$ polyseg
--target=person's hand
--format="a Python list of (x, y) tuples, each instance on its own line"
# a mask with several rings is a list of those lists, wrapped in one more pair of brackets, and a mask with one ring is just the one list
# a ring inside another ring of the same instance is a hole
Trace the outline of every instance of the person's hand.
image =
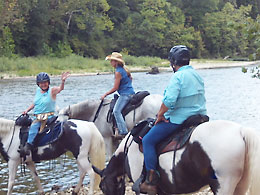
[(25, 115), (29, 112), (26, 110), (27, 111), (23, 111), (22, 114)]
[(102, 95), (100, 99), (103, 100), (105, 100), (103, 99), (107, 96), (106, 95), (105, 93), (103, 96)]
[(70, 73), (68, 72), (64, 72), (66, 73), (62, 73), (61, 78), (62, 81), (64, 82), (70, 75)]
[(155, 125), (160, 122), (163, 121), (168, 123), (169, 121), (165, 119), (164, 115), (160, 116), (157, 116), (157, 118), (155, 122)]

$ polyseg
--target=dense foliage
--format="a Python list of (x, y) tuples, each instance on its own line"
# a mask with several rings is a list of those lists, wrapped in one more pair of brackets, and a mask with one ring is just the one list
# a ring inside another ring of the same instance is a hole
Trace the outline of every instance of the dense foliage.
[(0, 0), (0, 56), (10, 57), (15, 56), (38, 56), (43, 55), (47, 56), (64, 57), (73, 53), (84, 56), (96, 58), (103, 57), (112, 51), (122, 51), (130, 55), (142, 56), (146, 55), (166, 58), (170, 47), (177, 44), (184, 44), (191, 48), (193, 58), (207, 57), (212, 58), (222, 57), (260, 59), (260, 0), (255, 0)]

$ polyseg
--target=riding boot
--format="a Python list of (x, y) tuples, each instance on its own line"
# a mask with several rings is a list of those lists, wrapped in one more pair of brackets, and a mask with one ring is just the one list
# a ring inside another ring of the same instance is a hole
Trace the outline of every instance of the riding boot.
[(26, 143), (26, 145), (20, 150), (20, 154), (23, 156), (30, 155), (30, 151), (32, 150), (32, 145), (28, 143)]
[(149, 195), (156, 195), (157, 193), (157, 184), (159, 180), (159, 173), (157, 171), (153, 170), (149, 170), (147, 173), (146, 179), (145, 182), (140, 185), (140, 189), (141, 193), (147, 192), (146, 193)]

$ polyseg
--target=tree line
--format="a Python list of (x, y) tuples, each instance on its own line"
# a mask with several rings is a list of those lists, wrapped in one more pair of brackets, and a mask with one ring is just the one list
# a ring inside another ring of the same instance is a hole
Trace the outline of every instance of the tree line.
[(137, 56), (155, 56), (166, 58), (169, 50), (173, 45), (182, 44), (186, 45), (192, 50), (192, 58), (222, 58), (228, 56), (232, 58), (241, 58), (260, 59), (260, 1), (256, 0), (0, 0), (0, 56), (44, 56), (64, 57), (73, 53), (84, 56), (96, 58), (103, 57), (112, 51), (118, 51)]

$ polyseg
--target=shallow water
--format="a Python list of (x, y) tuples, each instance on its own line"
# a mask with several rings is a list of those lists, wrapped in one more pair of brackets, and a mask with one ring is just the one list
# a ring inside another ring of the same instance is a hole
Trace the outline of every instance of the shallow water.
[[(208, 114), (211, 120), (222, 119), (234, 121), (244, 125), (259, 129), (260, 115), (260, 80), (251, 78), (249, 74), (245, 74), (241, 72), (241, 68), (229, 68), (225, 69), (217, 69), (197, 70), (204, 79), (205, 84)], [(113, 86), (113, 75), (97, 75), (95, 76), (83, 76), (71, 77), (66, 81), (65, 90), (60, 93), (57, 97), (57, 106), (60, 108), (89, 99), (97, 99)], [(33, 78), (27, 79), (0, 80), (0, 117), (10, 119), (14, 119), (18, 116), (32, 103), (36, 86)], [(37, 168), (39, 175), (45, 191), (50, 191), (53, 185), (57, 185), (65, 188), (76, 184), (78, 180), (78, 171), (75, 162), (72, 158), (63, 156), (54, 161), (49, 161), (38, 163)], [(163, 73), (156, 75), (149, 75), (145, 73), (133, 73), (133, 84), (136, 91), (147, 90), (151, 93), (163, 94), (163, 91), (170, 79), (172, 73)], [(26, 175), (22, 177), (19, 166), (16, 183), (14, 190), (14, 194), (36, 194), (36, 188), (28, 170), (26, 170)], [(5, 194), (7, 189), (8, 175), (7, 164), (0, 158), (0, 194)], [(56, 77), (51, 79), (52, 86), (60, 85), (60, 78)], [(88, 178), (83, 182), (88, 184)]]

